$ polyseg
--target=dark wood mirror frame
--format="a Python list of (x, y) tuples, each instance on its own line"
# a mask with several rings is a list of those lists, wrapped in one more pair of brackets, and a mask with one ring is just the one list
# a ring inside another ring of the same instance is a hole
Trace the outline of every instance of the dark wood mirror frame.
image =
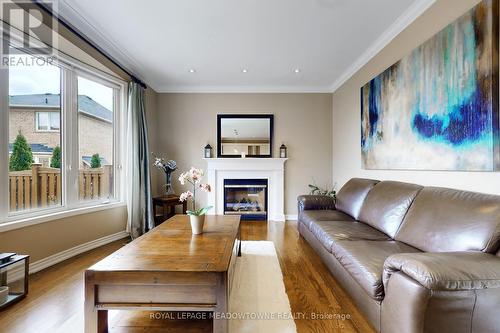
[(273, 146), (274, 124), (274, 114), (217, 114), (217, 158), (233, 158), (242, 157), (239, 155), (222, 155), (221, 134), (221, 123), (222, 119), (234, 118), (245, 119), (254, 119), (258, 118), (265, 119), (269, 119), (270, 122), (269, 135), (270, 140), (269, 141), (270, 147), (269, 154), (263, 155), (246, 155), (246, 157), (263, 158), (271, 158), (273, 154)]

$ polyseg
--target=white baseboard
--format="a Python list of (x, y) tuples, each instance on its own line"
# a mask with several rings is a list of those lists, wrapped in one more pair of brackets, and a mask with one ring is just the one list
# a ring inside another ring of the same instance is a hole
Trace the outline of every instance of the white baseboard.
[(271, 221), (284, 222), (285, 220), (285, 215), (283, 214), (277, 214), (273, 216), (270, 216), (269, 220)]
[(286, 220), (295, 221), (298, 219), (298, 215), (294, 214), (290, 214), (292, 215), (285, 215)]
[(126, 231), (122, 231), (117, 233), (106, 236), (74, 247), (55, 254), (45, 258), (32, 263), (29, 266), (29, 273), (32, 274), (56, 264), (68, 259), (77, 255), (118, 240), (122, 239), (129, 236), (129, 235)]

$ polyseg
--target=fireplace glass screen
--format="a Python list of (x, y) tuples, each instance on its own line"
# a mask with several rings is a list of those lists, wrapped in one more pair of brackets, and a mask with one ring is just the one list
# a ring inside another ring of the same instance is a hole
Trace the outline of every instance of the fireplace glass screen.
[(224, 182), (224, 213), (227, 215), (241, 215), (241, 218), (245, 220), (263, 220), (267, 219), (267, 179), (226, 179)]

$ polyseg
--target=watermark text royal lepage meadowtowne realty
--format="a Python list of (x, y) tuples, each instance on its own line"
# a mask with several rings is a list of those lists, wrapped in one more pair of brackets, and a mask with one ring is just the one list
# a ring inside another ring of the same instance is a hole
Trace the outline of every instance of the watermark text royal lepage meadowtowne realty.
[(352, 319), (349, 314), (337, 313), (319, 313), (313, 312), (309, 313), (303, 312), (296, 312), (292, 313), (288, 312), (226, 312), (222, 313), (218, 312), (150, 312), (149, 317), (150, 319), (159, 320), (202, 320), (206, 319), (229, 320), (331, 320), (344, 321)]
[[(0, 67), (4, 68), (15, 66), (38, 66), (51, 65), (56, 61), (53, 52), (54, 39), (55, 29), (56, 25), (53, 17), (44, 13), (43, 9), (33, 2), (25, 0), (0, 0), (1, 10), (0, 14), (2, 35), (0, 39), (1, 46), (0, 51), (1, 52)], [(53, 3), (49, 1), (44, 1), (40, 3), (49, 11), (53, 11)]]

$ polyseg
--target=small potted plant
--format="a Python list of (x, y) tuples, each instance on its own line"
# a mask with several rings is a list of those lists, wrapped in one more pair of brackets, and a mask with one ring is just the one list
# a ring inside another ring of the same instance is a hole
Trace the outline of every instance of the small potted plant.
[(318, 186), (315, 184), (309, 184), (308, 186), (310, 190), (310, 194), (313, 195), (319, 195), (332, 197), (336, 202), (336, 197), (337, 193), (335, 189), (336, 188), (336, 184), (334, 184), (334, 185), (331, 189), (327, 187), (328, 188), (322, 188)]
[(205, 183), (201, 183), (202, 178), (204, 174), (203, 170), (192, 167), (189, 171), (182, 173), (179, 178), (181, 185), (185, 185), (187, 183), (191, 184), (192, 188), (192, 191), (188, 190), (180, 195), (180, 201), (185, 201), (191, 198), (192, 204), (192, 210), (187, 210), (187, 216), (189, 214), (192, 231), (192, 233), (196, 235), (202, 233), (205, 219), (205, 215), (212, 206), (201, 207), (197, 209), (196, 204), (196, 192), (200, 189), (205, 192), (211, 192), (211, 186)]

